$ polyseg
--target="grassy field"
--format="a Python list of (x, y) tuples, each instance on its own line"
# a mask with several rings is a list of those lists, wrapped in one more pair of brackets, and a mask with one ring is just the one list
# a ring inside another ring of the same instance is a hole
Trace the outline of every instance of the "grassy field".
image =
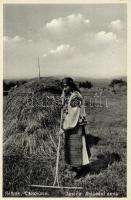
[[(63, 145), (64, 139), (62, 139), (60, 154), (59, 177), (60, 185), (68, 187), (72, 186), (83, 187), (82, 191), (78, 189), (73, 190), (69, 189), (55, 189), (31, 188), (27, 186), (31, 184), (48, 185), (52, 185), (54, 180), (56, 156), (56, 147), (58, 143), (58, 137), (56, 133), (59, 129), (60, 109), (52, 107), (49, 111), (37, 106), (29, 109), (25, 111), (25, 96), (18, 96), (18, 93), (30, 91), (37, 89), (36, 93), (33, 94), (39, 99), (40, 95), (43, 94), (42, 85), (46, 84), (44, 81), (39, 84), (29, 82), (19, 88), (7, 96), (4, 105), (4, 153), (3, 158), (4, 164), (3, 179), (4, 177), (3, 188), (3, 196), (50, 196), (54, 197), (61, 196), (69, 196), (106, 197), (126, 197), (126, 191), (127, 149), (127, 101), (126, 88), (117, 88), (116, 93), (112, 92), (107, 85), (103, 88), (104, 84), (98, 82), (97, 86), (90, 89), (83, 89), (82, 92), (83, 96), (86, 96), (85, 100), (86, 112), (88, 116), (88, 125), (89, 133), (86, 139), (89, 145), (91, 154), (89, 167), (84, 172), (79, 179), (74, 179), (74, 173), (64, 172)], [(50, 91), (48, 95), (49, 96), (53, 93)], [(47, 126), (50, 122), (51, 126)]]

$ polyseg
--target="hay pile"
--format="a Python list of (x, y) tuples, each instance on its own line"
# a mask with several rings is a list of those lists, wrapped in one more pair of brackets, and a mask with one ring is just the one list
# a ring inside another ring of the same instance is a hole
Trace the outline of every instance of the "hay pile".
[[(30, 82), (29, 82), (14, 90), (10, 92), (7, 98), (7, 103), (5, 107), (4, 114), (4, 155), (14, 154), (18, 153), (27, 154), (31, 154), (44, 153), (47, 157), (47, 148), (51, 153), (52, 150), (48, 148), (56, 148), (56, 133), (58, 130), (60, 114), (60, 98), (61, 89), (59, 80), (50, 79), (41, 79), (39, 83), (36, 79)], [(46, 143), (47, 140), (48, 146)]]
[(4, 143), (3, 147), (4, 177), (4, 191), (14, 191), (18, 190), (28, 184), (49, 184), (49, 181), (53, 182), (55, 170), (56, 155), (58, 140), (58, 135), (60, 119), (60, 110), (61, 106), (60, 95), (61, 93), (60, 80), (48, 79), (42, 78), (39, 83), (37, 80), (33, 80), (12, 91), (8, 94), (6, 104), (4, 110)]

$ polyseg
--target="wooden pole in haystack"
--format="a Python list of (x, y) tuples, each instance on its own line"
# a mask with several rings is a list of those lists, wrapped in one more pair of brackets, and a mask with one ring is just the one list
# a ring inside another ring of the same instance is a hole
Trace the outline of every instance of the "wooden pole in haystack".
[(38, 81), (40, 81), (40, 67), (39, 56), (38, 57)]

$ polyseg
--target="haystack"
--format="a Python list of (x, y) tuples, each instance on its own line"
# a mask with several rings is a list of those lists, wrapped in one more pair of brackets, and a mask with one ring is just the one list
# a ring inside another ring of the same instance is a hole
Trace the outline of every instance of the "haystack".
[[(60, 123), (60, 113), (61, 103), (60, 99), (61, 89), (59, 80), (49, 79), (40, 79), (40, 83), (38, 80), (33, 80), (13, 90), (8, 94), (4, 112), (4, 125), (3, 166), (3, 181), (3, 188), (4, 193), (11, 191), (25, 191), (25, 186), (30, 184), (49, 185), (53, 184), (54, 180), (55, 172), (57, 150), (58, 140), (58, 134)], [(63, 140), (62, 139), (60, 150), (59, 175), (59, 180), (61, 180), (60, 185), (64, 184), (65, 178), (63, 178), (64, 160)], [(67, 176), (68, 182), (69, 183), (73, 180)]]
[(7, 101), (4, 112), (4, 155), (15, 154), (19, 153), (26, 154), (42, 154), (47, 157), (52, 155), (53, 152), (56, 147), (57, 139), (57, 133), (59, 128), (60, 110), (61, 103), (60, 98), (61, 89), (59, 80), (49, 79), (44, 78), (39, 81), (33, 80), (10, 92), (7, 98)]

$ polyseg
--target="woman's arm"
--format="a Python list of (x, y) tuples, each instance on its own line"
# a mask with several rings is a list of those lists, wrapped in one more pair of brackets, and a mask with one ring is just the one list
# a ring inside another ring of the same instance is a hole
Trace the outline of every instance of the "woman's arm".
[(82, 103), (82, 98), (79, 96), (75, 94), (74, 97), (73, 95), (69, 102), (68, 109), (68, 113), (65, 118), (63, 124), (63, 128), (64, 130), (68, 130), (74, 128), (77, 124), (79, 119), (80, 113), (80, 107)]

